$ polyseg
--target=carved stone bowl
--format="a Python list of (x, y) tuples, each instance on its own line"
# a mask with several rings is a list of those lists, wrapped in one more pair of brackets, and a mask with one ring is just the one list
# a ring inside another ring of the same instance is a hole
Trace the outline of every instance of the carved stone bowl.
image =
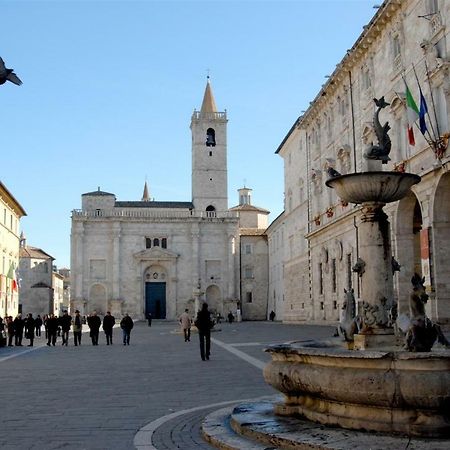
[(394, 172), (373, 171), (348, 174), (332, 178), (326, 181), (327, 186), (336, 190), (338, 196), (344, 201), (357, 204), (368, 202), (390, 203), (405, 197), (412, 186), (420, 182), (421, 177), (415, 174), (408, 173)]
[(426, 353), (413, 353), (402, 351), (352, 351), (331, 343), (310, 341), (272, 346), (265, 350), (271, 354), (272, 360), (264, 369), (265, 381), (285, 395), (285, 402), (277, 405), (274, 412), (280, 415), (300, 416), (321, 424), (359, 430), (366, 430), (405, 434), (410, 436), (437, 437), (450, 436), (450, 351), (442, 349)]

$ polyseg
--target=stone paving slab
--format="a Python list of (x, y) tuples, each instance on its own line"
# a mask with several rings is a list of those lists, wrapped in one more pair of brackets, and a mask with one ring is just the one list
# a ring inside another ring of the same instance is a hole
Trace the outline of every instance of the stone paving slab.
[[(106, 346), (104, 335), (100, 336), (99, 346), (92, 346), (87, 335), (83, 334), (81, 347), (74, 347), (70, 339), (68, 348), (61, 346), (61, 341), (54, 347), (46, 347), (43, 336), (35, 340), (36, 348), (0, 348), (0, 384), (1, 400), (0, 423), (0, 449), (39, 449), (132, 449), (135, 434), (147, 424), (174, 412), (229, 401), (252, 398), (273, 394), (273, 389), (264, 382), (261, 370), (223, 348), (213, 344), (210, 362), (201, 362), (196, 335), (189, 344), (179, 335), (171, 333), (177, 328), (177, 323), (155, 322), (151, 328), (142, 322), (137, 324), (131, 333), (131, 346), (122, 346), (120, 330), (114, 330), (114, 345)], [(264, 363), (269, 358), (263, 351), (265, 343), (280, 342), (312, 337), (321, 338), (330, 336), (330, 328), (293, 326), (262, 322), (243, 322), (236, 324), (223, 324), (222, 331), (213, 334), (214, 338), (226, 344), (238, 344), (238, 349)], [(177, 444), (187, 438), (197, 442), (202, 413), (187, 419), (180, 416), (179, 421), (189, 420), (184, 429), (175, 422), (156, 431), (168, 434)]]

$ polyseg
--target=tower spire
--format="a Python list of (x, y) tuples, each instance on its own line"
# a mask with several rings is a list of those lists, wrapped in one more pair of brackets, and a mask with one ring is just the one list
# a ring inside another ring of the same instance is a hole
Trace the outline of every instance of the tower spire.
[(150, 198), (148, 190), (147, 181), (145, 181), (143, 195), (141, 201), (150, 201)]
[(209, 74), (207, 77), (207, 82), (203, 99), (201, 110), (202, 113), (206, 113), (217, 112), (217, 109), (214, 97), (211, 86)]

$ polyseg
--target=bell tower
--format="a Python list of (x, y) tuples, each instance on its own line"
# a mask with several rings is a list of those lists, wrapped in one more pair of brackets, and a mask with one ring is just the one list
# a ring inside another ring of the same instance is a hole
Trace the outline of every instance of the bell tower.
[(192, 145), (192, 200), (196, 211), (207, 211), (212, 217), (217, 212), (228, 211), (227, 184), (227, 121), (226, 112), (218, 112), (215, 102), (210, 81), (208, 77), (202, 104), (200, 111), (194, 110), (191, 121)]

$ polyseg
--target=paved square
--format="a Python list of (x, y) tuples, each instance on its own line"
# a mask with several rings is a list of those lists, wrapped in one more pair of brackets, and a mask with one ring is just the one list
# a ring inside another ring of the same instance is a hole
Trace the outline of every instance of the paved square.
[[(209, 406), (229, 401), (238, 401), (276, 393), (263, 380), (261, 368), (271, 358), (261, 350), (268, 344), (302, 339), (330, 337), (334, 331), (331, 327), (308, 326), (292, 326), (269, 322), (220, 323), (221, 330), (213, 333), (211, 361), (201, 361), (199, 352), (198, 335), (192, 334), (191, 342), (185, 343), (175, 322), (154, 322), (151, 328), (145, 323), (137, 323), (132, 332), (130, 346), (122, 346), (120, 329), (114, 329), (114, 345), (107, 347), (104, 335), (100, 336), (100, 346), (92, 346), (87, 333), (83, 334), (82, 347), (74, 347), (72, 337), (68, 347), (62, 347), (60, 338), (56, 347), (46, 347), (44, 337), (35, 340), (39, 348), (0, 348), (0, 380), (1, 386), (0, 449), (133, 449), (135, 434), (148, 424), (162, 417), (161, 424), (152, 435), (153, 447), (159, 449), (211, 448), (199, 436), (199, 424), (205, 415), (218, 407)], [(171, 421), (163, 418), (178, 412)]]

